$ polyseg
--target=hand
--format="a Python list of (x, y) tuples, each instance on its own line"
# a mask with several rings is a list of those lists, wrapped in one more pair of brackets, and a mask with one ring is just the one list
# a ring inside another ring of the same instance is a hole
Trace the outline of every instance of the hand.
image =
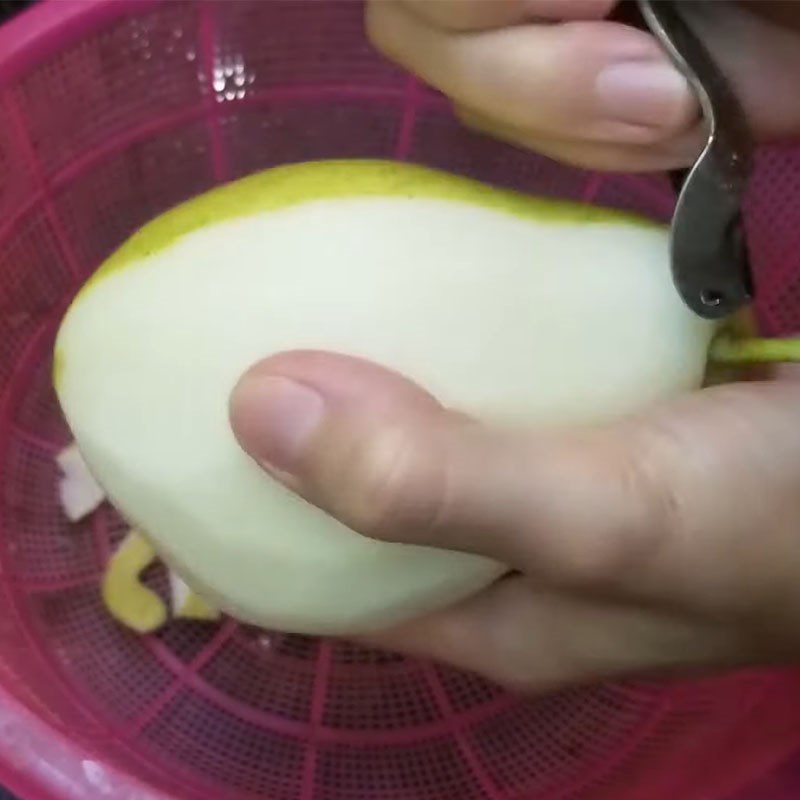
[(438, 546), (487, 555), (512, 566), (516, 572), (465, 603), (375, 637), (373, 644), (446, 662), (529, 692), (631, 674), (785, 661), (800, 657), (800, 381), (746, 382), (705, 389), (636, 419), (593, 430), (560, 434), (492, 430), (440, 406), (434, 398), (401, 376), (365, 362), (323, 353), (295, 352), (267, 359), (245, 375), (232, 397), (232, 423), (241, 444), (263, 467), (297, 493), (363, 534), (380, 539)]
[[(695, 98), (683, 76), (673, 67), (654, 38), (646, 32), (605, 18), (618, 6), (615, 0), (370, 0), (366, 24), (373, 44), (388, 56), (449, 96), (462, 120), (471, 127), (562, 161), (596, 169), (626, 171), (662, 170), (688, 165), (698, 154), (706, 138)], [(708, 8), (704, 38), (738, 91), (756, 134), (762, 139), (782, 138), (800, 133), (800, 3), (763, 1), (734, 3), (718, 1)]]
[[(636, 419), (594, 430), (559, 434), (492, 430), (447, 409), (405, 378), (359, 360), (322, 353), (285, 353), (258, 364), (243, 378), (232, 399), (232, 423), (242, 446), (278, 480), (357, 531), (379, 539), (433, 545), (487, 555), (510, 565), (515, 572), (467, 602), (374, 637), (373, 644), (446, 662), (516, 688), (532, 691), (645, 672), (681, 671), (798, 660), (800, 644), (800, 384), (787, 380), (710, 387)], [(372, 0), (367, 25), (375, 45), (451, 97), (460, 115), (474, 127), (566, 162), (602, 169), (655, 170), (686, 165), (705, 140), (693, 95), (649, 34), (606, 19), (614, 0)], [(800, 74), (800, 4), (760, 3), (723, 4), (708, 31), (712, 46), (737, 87), (756, 133), (765, 140), (800, 133), (800, 107), (795, 90)]]

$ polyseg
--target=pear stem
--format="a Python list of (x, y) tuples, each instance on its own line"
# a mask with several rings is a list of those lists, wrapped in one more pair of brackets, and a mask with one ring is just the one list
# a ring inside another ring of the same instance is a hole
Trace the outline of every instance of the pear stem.
[(785, 363), (800, 362), (800, 338), (769, 338), (739, 337), (729, 334), (720, 334), (712, 341), (709, 353), (709, 360), (719, 364), (730, 364)]

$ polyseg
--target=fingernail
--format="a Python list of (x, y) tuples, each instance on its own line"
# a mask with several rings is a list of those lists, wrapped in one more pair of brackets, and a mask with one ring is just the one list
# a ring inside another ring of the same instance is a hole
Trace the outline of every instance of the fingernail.
[(252, 456), (266, 466), (293, 476), (310, 439), (321, 423), (326, 409), (322, 396), (308, 386), (280, 376), (261, 376), (242, 383), (237, 389), (234, 402), (233, 415), (237, 433), (243, 445)]
[(671, 128), (683, 122), (684, 118), (689, 116), (695, 102), (688, 83), (675, 68), (661, 61), (639, 62), (631, 61), (611, 65), (601, 71), (596, 80), (595, 89), (601, 113), (608, 118), (632, 124)]

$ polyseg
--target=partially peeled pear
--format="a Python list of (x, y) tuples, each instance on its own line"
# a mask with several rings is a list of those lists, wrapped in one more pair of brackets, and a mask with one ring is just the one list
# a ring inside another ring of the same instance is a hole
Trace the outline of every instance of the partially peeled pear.
[(166, 213), (139, 231), (88, 281), (68, 311), (57, 337), (55, 379), (58, 396), (85, 461), (112, 501), (136, 528), (146, 532), (158, 551), (207, 601), (246, 622), (306, 634), (355, 634), (393, 624), (460, 600), (497, 579), (505, 566), (469, 554), (379, 542), (362, 537), (286, 490), (262, 471), (237, 445), (228, 418), (229, 393), (252, 363), (273, 353), (303, 348), (339, 352), (369, 359), (413, 378), (445, 404), (497, 426), (567, 426), (611, 421), (701, 385), (713, 326), (690, 313), (670, 283), (667, 228), (625, 213), (525, 196), (425, 168), (388, 162), (334, 161), (280, 167), (228, 184)]

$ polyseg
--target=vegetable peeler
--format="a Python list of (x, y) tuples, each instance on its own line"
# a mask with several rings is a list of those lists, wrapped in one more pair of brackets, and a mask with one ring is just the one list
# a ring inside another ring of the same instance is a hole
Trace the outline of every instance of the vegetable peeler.
[(688, 307), (703, 319), (719, 319), (730, 315), (754, 299), (754, 289), (742, 219), (743, 196), (753, 162), (754, 144), (739, 100), (702, 40), (700, 30), (709, 13), (725, 6), (712, 0), (638, 0), (638, 9), (646, 25), (656, 37), (670, 58), (696, 92), (708, 130), (708, 139), (702, 152), (690, 168), (671, 174), (678, 196), (671, 224), (671, 268), (675, 287)]

